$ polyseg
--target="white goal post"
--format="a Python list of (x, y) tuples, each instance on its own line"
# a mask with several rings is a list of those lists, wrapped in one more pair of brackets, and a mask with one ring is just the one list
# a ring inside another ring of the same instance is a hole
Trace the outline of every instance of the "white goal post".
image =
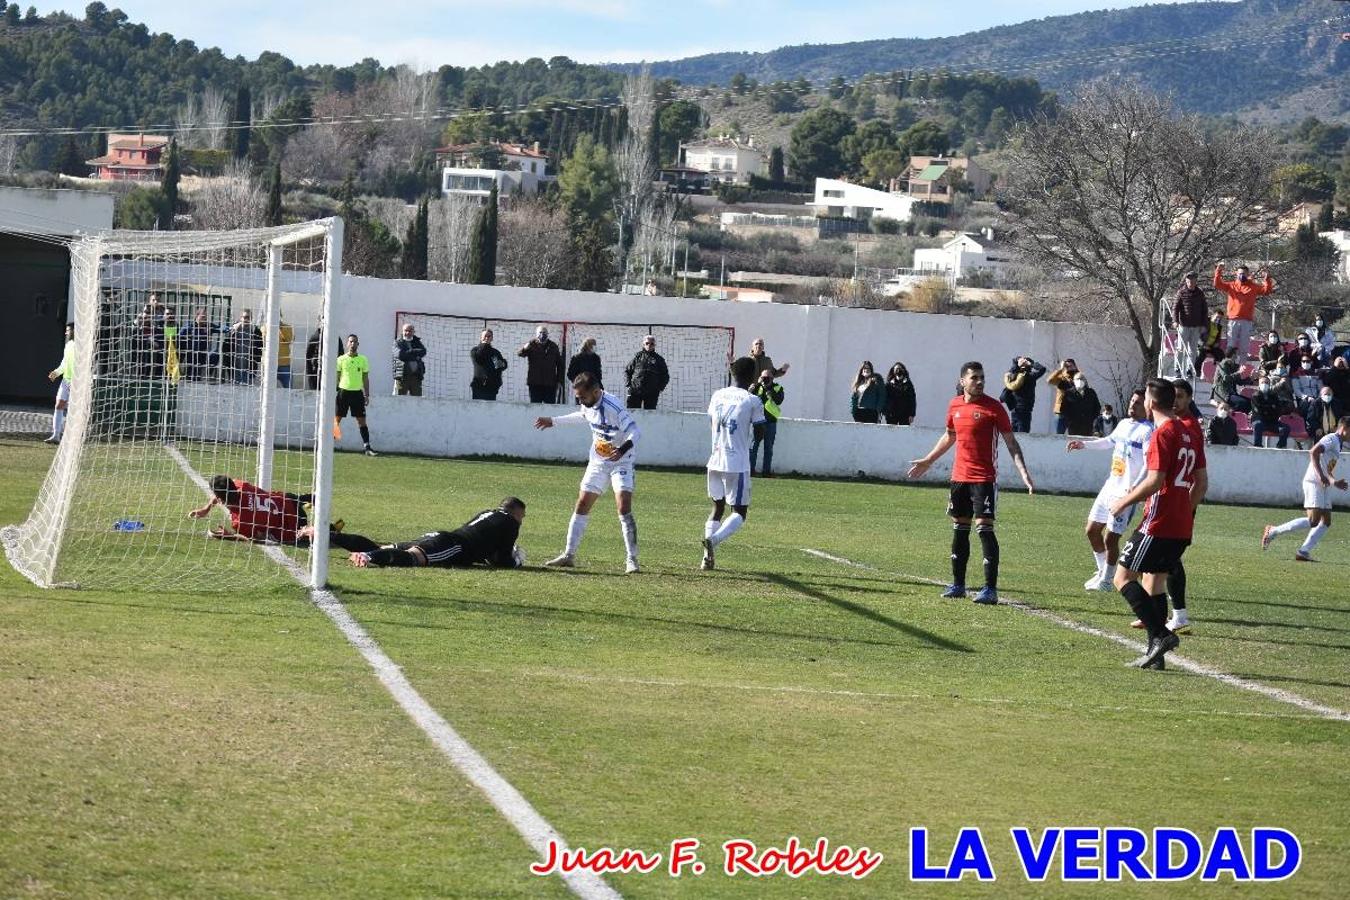
[[(5, 553), (15, 568), (39, 586), (164, 588), (184, 591), (235, 592), (299, 577), (317, 588), (326, 582), (331, 499), (336, 340), (331, 331), (341, 269), (342, 221), (336, 218), (294, 225), (227, 232), (109, 232), (75, 238), (71, 244), (71, 318), (75, 328), (75, 367), (65, 431), (27, 521), (2, 530)], [(220, 506), (199, 519), (187, 516), (212, 500), (211, 480), (220, 475), (238, 523)], [(312, 541), (294, 539), (304, 524), (316, 524)], [(254, 536), (252, 541), (230, 539), (231, 534)]]

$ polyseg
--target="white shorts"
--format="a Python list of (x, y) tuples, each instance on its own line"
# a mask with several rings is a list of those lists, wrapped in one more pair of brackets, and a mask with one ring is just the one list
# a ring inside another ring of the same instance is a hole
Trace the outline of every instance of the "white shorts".
[(1331, 510), (1333, 506), (1329, 488), (1318, 482), (1306, 481), (1302, 482), (1304, 500), (1303, 509)]
[(580, 485), (582, 491), (601, 495), (605, 493), (607, 485), (611, 485), (616, 493), (633, 492), (635, 471), (633, 460), (630, 458), (615, 462), (591, 460), (588, 465)]
[(56, 402), (69, 402), (71, 387), (68, 379), (62, 378), (56, 395)]
[(749, 506), (751, 501), (751, 472), (724, 472), (707, 470), (708, 495), (713, 500), (727, 500), (733, 506)]
[(1112, 516), (1110, 509), (1119, 498), (1119, 495), (1103, 487), (1094, 501), (1088, 515), (1088, 521), (1093, 523), (1104, 524), (1111, 533), (1120, 535), (1124, 534), (1133, 516), (1136, 507), (1132, 506), (1124, 510), (1120, 516)]

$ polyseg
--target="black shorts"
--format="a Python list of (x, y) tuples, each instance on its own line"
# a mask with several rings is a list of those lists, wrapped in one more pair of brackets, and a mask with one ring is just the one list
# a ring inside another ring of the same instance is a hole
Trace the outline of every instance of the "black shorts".
[(366, 406), (364, 392), (360, 390), (338, 390), (336, 405), (336, 417), (343, 418), (349, 414), (355, 417), (363, 419), (366, 415)]
[(447, 567), (456, 566), (472, 566), (478, 559), (464, 543), (461, 536), (452, 532), (441, 531), (427, 534), (415, 541), (396, 544), (399, 550), (409, 550), (415, 547), (422, 551), (427, 559), (427, 565)]
[(993, 482), (953, 482), (951, 486), (948, 509), (948, 515), (953, 518), (973, 518), (994, 520), (996, 514), (997, 496), (997, 485)]
[(1121, 550), (1119, 561), (1120, 566), (1131, 571), (1141, 573), (1168, 573), (1179, 563), (1186, 549), (1192, 543), (1187, 539), (1165, 538), (1150, 536), (1137, 530)]

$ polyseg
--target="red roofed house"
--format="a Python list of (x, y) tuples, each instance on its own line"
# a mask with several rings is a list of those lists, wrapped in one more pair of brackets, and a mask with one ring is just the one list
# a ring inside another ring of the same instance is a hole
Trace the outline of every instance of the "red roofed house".
[(169, 138), (155, 135), (141, 134), (108, 134), (108, 151), (106, 155), (86, 161), (94, 170), (90, 177), (104, 180), (157, 181), (161, 178), (163, 167), (161, 157), (169, 143)]

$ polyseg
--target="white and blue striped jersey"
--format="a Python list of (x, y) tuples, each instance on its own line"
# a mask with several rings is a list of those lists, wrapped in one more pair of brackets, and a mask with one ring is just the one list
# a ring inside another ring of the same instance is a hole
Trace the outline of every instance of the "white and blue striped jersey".
[(735, 473), (750, 471), (750, 447), (753, 441), (753, 426), (764, 423), (766, 419), (762, 401), (745, 389), (733, 386), (717, 390), (711, 397), (708, 409), (711, 431), (711, 452), (707, 465), (710, 471)]
[[(599, 401), (592, 407), (581, 406), (577, 411), (553, 419), (555, 424), (584, 420), (590, 427), (592, 434), (590, 462), (608, 462), (608, 454), (630, 439), (635, 445), (641, 433), (630, 413), (615, 396), (603, 391)], [(623, 456), (623, 461), (631, 463), (635, 461), (635, 447)]]
[(1132, 419), (1123, 419), (1106, 439), (1112, 443), (1112, 455), (1111, 471), (1104, 488), (1116, 497), (1122, 497), (1137, 485), (1147, 472), (1146, 456), (1148, 444), (1155, 427), (1151, 421), (1143, 422)]

